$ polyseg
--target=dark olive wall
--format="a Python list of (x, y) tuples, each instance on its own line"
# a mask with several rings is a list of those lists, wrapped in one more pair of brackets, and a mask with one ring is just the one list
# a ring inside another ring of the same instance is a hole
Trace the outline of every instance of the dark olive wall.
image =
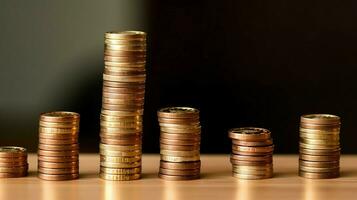
[(39, 112), (64, 109), (80, 112), (82, 117), (80, 141), (82, 151), (98, 151), (99, 116), (101, 97), (101, 75), (103, 67), (103, 33), (109, 30), (127, 30), (132, 29), (148, 31), (149, 44), (147, 88), (145, 112), (144, 152), (159, 152), (159, 133), (155, 111), (162, 106), (183, 105), (196, 107), (201, 110), (202, 134), (202, 153), (229, 153), (230, 143), (227, 137), (227, 130), (232, 127), (247, 126), (266, 127), (272, 131), (277, 153), (296, 153), (298, 149), (298, 137), (299, 115), (306, 113), (330, 113), (342, 116), (342, 147), (344, 153), (357, 153), (355, 116), (357, 112), (357, 87), (355, 75), (357, 71), (357, 22), (357, 1), (300, 1), (270, 0), (252, 1), (234, 0), (212, 1), (173, 0), (169, 1), (148, 0), (94, 1), (9, 1), (0, 1), (0, 92), (0, 119), (1, 145), (23, 145), (35, 151), (37, 143), (37, 126)]

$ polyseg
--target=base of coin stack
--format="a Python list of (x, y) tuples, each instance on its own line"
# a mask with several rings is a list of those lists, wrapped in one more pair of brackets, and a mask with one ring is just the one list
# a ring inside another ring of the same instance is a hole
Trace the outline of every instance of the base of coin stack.
[(160, 126), (160, 152), (161, 156), (159, 173), (159, 177), (168, 180), (191, 180), (200, 178), (200, 169), (201, 165), (200, 158), (200, 137), (201, 129), (199, 119), (199, 112), (197, 109), (185, 107), (171, 107), (158, 110), (158, 119)]
[(145, 89), (146, 71), (145, 67), (146, 63), (146, 33), (137, 31), (126, 31), (122, 32), (106, 32), (105, 37), (104, 64), (105, 63), (103, 78), (103, 94), (101, 116), (101, 125), (100, 136), (101, 140), (100, 147), (100, 177), (107, 180), (120, 181), (136, 180), (141, 178), (141, 162), (142, 128), (144, 105)]
[(27, 151), (25, 148), (12, 146), (2, 146), (4, 147), (0, 147), (0, 178), (15, 178), (27, 176), (28, 172)]
[(79, 146), (78, 142), (79, 124), (80, 119), (79, 114), (72, 112), (58, 111), (60, 112), (53, 112), (41, 114), (40, 119), (38, 157), (38, 177), (45, 180), (55, 181), (70, 180), (79, 178)]
[(233, 176), (242, 179), (262, 179), (271, 178), (273, 175), (273, 160), (272, 158), (274, 147), (270, 131), (266, 129), (260, 128), (248, 127), (243, 128), (236, 128), (229, 130), (229, 136), (232, 140), (232, 152), (230, 160), (232, 164), (232, 168)]
[(299, 175), (302, 177), (314, 179), (319, 179), (336, 178), (340, 176), (340, 170), (339, 166), (340, 154), (341, 149), (339, 140), (340, 126), (340, 119), (338, 116), (326, 114), (309, 114), (301, 117), (300, 128), (300, 140)]

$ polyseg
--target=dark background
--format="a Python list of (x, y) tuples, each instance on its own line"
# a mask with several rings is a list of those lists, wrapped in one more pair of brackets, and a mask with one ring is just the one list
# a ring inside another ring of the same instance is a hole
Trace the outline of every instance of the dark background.
[(64, 1), (49, 2), (44, 0), (22, 1), (1, 0), (0, 5), (0, 92), (0, 119), (1, 145), (22, 145), (35, 152), (37, 143), (38, 116), (42, 112), (56, 110), (68, 110), (80, 112), (82, 120), (80, 138), (82, 152), (97, 152), (99, 144), (99, 114), (100, 110), (103, 63), (103, 33), (110, 30), (143, 30), (148, 32), (149, 46), (147, 88), (144, 122), (144, 152), (159, 152), (159, 132), (156, 114), (158, 108), (166, 106), (192, 106), (200, 109), (202, 127), (202, 153), (229, 153), (231, 143), (227, 137), (227, 130), (232, 127), (249, 126), (265, 127), (272, 131), (277, 153), (298, 153), (299, 116), (306, 113), (329, 113), (341, 116), (342, 120), (341, 140), (343, 153), (357, 153), (355, 117), (357, 113), (357, 86), (355, 82), (357, 59), (357, 1), (322, 1), (275, 0), (248, 1), (238, 0), (208, 1), (156, 1), (152, 0)]

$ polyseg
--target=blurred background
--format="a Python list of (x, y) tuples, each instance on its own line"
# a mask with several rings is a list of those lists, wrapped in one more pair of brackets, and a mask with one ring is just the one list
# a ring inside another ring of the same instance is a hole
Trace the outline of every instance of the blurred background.
[(82, 152), (98, 152), (99, 143), (99, 116), (101, 105), (104, 35), (106, 31), (140, 30), (148, 32), (148, 70), (144, 123), (144, 152), (159, 153), (159, 131), (156, 114), (156, 109), (167, 106), (191, 106), (200, 109), (202, 128), (202, 153), (229, 153), (230, 141), (227, 137), (227, 130), (232, 127), (251, 126), (265, 127), (272, 131), (277, 153), (298, 153), (298, 131), (300, 115), (308, 113), (329, 113), (341, 116), (342, 120), (341, 136), (343, 153), (357, 153), (356, 141), (357, 89), (356, 78), (357, 52), (357, 1), (338, 2), (325, 0), (300, 1), (296, 0), (256, 1), (233, 0), (217, 1), (201, 1), (175, 0), (169, 1), (147, 0), (70, 0), (56, 1), (34, 0), (0, 0), (0, 145), (17, 145), (26, 147), (31, 151), (36, 151), (38, 140), (38, 119), (40, 113), (57, 110), (75, 111), (81, 113), (81, 124), (80, 143)]

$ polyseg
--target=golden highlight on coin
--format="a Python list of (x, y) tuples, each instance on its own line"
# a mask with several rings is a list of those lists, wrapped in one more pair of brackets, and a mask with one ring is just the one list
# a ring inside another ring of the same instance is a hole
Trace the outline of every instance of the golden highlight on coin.
[(249, 127), (245, 127), (241, 128), (233, 128), (228, 131), (228, 135), (232, 140), (232, 151), (230, 159), (232, 166), (233, 177), (241, 179), (262, 179), (271, 178), (273, 175), (273, 161), (272, 157), (274, 148), (273, 141), (271, 137), (271, 132), (268, 130), (263, 128)]
[(309, 114), (301, 116), (300, 121), (300, 138), (299, 149), (300, 153), (299, 160), (299, 174), (301, 177), (313, 179), (320, 179), (335, 178), (339, 177), (339, 173), (340, 149), (340, 140), (339, 135), (341, 122), (339, 116), (328, 114)]
[(161, 156), (159, 172), (159, 177), (166, 180), (191, 180), (200, 178), (200, 168), (201, 164), (200, 159), (200, 152), (201, 130), (199, 115), (199, 110), (194, 108), (186, 107), (167, 107), (157, 111), (159, 126), (160, 124), (160, 152)]
[(57, 111), (55, 112), (43, 113), (40, 115), (39, 128), (38, 162), (38, 177), (45, 180), (57, 181), (77, 179), (79, 176), (79, 147), (78, 140), (80, 117), (79, 113), (63, 111)]
[(122, 32), (109, 32), (105, 33), (104, 45), (104, 65), (103, 82), (102, 105), (100, 120), (100, 136), (101, 140), (100, 147), (100, 177), (107, 180), (120, 181), (138, 180), (141, 176), (141, 158), (142, 154), (141, 150), (142, 140), (144, 103), (146, 74), (145, 66), (146, 62), (146, 33), (139, 31), (124, 31)]

